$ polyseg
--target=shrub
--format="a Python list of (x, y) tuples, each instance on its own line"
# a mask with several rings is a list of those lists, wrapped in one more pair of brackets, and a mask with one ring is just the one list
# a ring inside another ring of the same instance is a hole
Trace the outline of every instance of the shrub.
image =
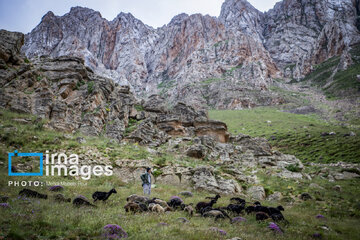
[(301, 172), (301, 170), (298, 163), (296, 164), (291, 164), (286, 167), (286, 169), (292, 172)]
[(94, 90), (94, 81), (90, 81), (89, 83), (88, 81), (87, 87), (88, 93), (91, 94)]

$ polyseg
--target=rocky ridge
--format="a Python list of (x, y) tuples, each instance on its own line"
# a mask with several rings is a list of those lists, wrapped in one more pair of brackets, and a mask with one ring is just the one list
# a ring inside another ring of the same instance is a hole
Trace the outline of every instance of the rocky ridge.
[(172, 104), (180, 100), (195, 106), (208, 106), (219, 109), (238, 109), (264, 105), (275, 105), (285, 102), (279, 95), (268, 90), (276, 78), (299, 79), (311, 71), (313, 65), (338, 55), (344, 55), (345, 60), (352, 45), (360, 42), (360, 35), (356, 23), (358, 14), (356, 1), (321, 1), (309, 0), (303, 1), (287, 0), (277, 3), (273, 9), (265, 13), (261, 13), (245, 0), (225, 0), (218, 18), (196, 14), (192, 15), (182, 14), (177, 15), (166, 25), (157, 29), (148, 26), (128, 13), (120, 13), (114, 20), (109, 21), (101, 17), (100, 13), (87, 8), (75, 7), (63, 16), (56, 16), (51, 12), (46, 14), (38, 26), (26, 35), (23, 50), (28, 57), (43, 55), (59, 56), (64, 55), (71, 55), (83, 57), (86, 65), (98, 73), (110, 77), (120, 84), (129, 84), (136, 94), (141, 97), (159, 94)]
[[(275, 151), (264, 138), (254, 138), (244, 135), (231, 136), (227, 131), (227, 127), (225, 123), (208, 119), (206, 110), (197, 110), (181, 102), (170, 108), (160, 96), (154, 94), (145, 101), (137, 101), (127, 86), (120, 86), (109, 79), (95, 74), (85, 66), (82, 58), (67, 56), (53, 58), (45, 57), (33, 58), (31, 62), (19, 54), (23, 35), (1, 30), (0, 35), (8, 41), (1, 41), (0, 90), (0, 108), (12, 111), (31, 114), (38, 116), (37, 122), (45, 122), (45, 127), (65, 132), (81, 132), (86, 135), (94, 136), (103, 135), (111, 139), (113, 144), (132, 142), (145, 146), (152, 155), (156, 154), (159, 147), (166, 149), (166, 154), (171, 154), (180, 161), (185, 158), (197, 162), (197, 167), (191, 166), (186, 162), (170, 163), (164, 166), (153, 162), (150, 158), (134, 160), (118, 158), (114, 160), (115, 172), (124, 182), (134, 181), (146, 166), (157, 167), (160, 174), (156, 177), (156, 181), (174, 184), (184, 184), (218, 193), (237, 194), (242, 192), (240, 183), (257, 184), (257, 178), (253, 173), (259, 168), (265, 168), (282, 178), (303, 178), (307, 174), (290, 172), (287, 167), (294, 164), (300, 169), (304, 167), (296, 157)], [(84, 147), (81, 151), (80, 158), (81, 164), (111, 164), (110, 159), (96, 149)], [(87, 143), (85, 139), (78, 137), (77, 141), (81, 144)], [(27, 124), (27, 119), (16, 119), (17, 122)], [(64, 138), (73, 138), (73, 136), (65, 134)]]

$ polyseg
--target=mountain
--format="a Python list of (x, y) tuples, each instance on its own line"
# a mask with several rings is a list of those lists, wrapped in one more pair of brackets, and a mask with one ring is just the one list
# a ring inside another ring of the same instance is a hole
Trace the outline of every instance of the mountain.
[(56, 57), (63, 55), (74, 55), (85, 59), (85, 64), (99, 74), (112, 78), (122, 85), (129, 84), (138, 97), (147, 97), (158, 93), (171, 104), (181, 100), (198, 107), (209, 107), (219, 109), (238, 109), (264, 105), (282, 104), (285, 100), (277, 93), (270, 91), (274, 79), (299, 80), (312, 71), (314, 66), (325, 61), (334, 56), (342, 56), (346, 66), (351, 64), (349, 50), (360, 41), (358, 17), (359, 13), (359, 0), (330, 1), (308, 0), (284, 0), (278, 3), (268, 12), (262, 13), (245, 0), (227, 0), (223, 3), (219, 17), (197, 14), (192, 15), (180, 14), (174, 17), (168, 24), (156, 29), (146, 25), (129, 13), (121, 13), (111, 21), (102, 18), (100, 13), (87, 8), (75, 7), (63, 16), (56, 16), (50, 11), (42, 19), (39, 25), (25, 36), (25, 44), (22, 50), (29, 58), (41, 55)]

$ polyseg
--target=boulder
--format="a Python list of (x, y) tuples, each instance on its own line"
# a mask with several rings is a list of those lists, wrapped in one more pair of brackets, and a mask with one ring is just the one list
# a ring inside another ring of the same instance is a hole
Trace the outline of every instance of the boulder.
[(190, 157), (199, 158), (204, 158), (206, 155), (206, 150), (207, 150), (204, 146), (200, 144), (196, 144), (189, 147), (186, 151), (186, 155)]
[(215, 176), (214, 172), (214, 168), (210, 166), (201, 166), (194, 169), (193, 172), (192, 178), (191, 178), (194, 189), (202, 190), (206, 190), (210, 192), (221, 194), (236, 194), (241, 192), (241, 188), (236, 181), (235, 181), (231, 179), (225, 179), (219, 176)]
[(280, 201), (282, 198), (283, 197), (281, 193), (279, 192), (274, 192), (274, 193), (270, 195), (265, 199), (268, 201)]
[(266, 196), (264, 188), (261, 186), (254, 186), (250, 187), (247, 191), (247, 195), (253, 199), (261, 201), (265, 199)]

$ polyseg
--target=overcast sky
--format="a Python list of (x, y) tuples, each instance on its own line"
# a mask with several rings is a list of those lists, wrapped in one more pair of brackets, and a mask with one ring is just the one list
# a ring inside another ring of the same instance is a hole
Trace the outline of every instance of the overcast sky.
[[(222, 3), (226, 0), (0, 0), (0, 29), (4, 29), (12, 31), (19, 31), (25, 33), (30, 32), (40, 21), (42, 17), (49, 11), (53, 11), (55, 15), (61, 16), (68, 12), (72, 6), (81, 6), (90, 8), (100, 12), (103, 17), (109, 20), (113, 20), (120, 12), (129, 12), (146, 24), (156, 28), (168, 23), (175, 15), (184, 12), (190, 14), (197, 13), (208, 14), (212, 16), (219, 16)], [(273, 7), (278, 0), (247, 0), (260, 11), (266, 11)]]

